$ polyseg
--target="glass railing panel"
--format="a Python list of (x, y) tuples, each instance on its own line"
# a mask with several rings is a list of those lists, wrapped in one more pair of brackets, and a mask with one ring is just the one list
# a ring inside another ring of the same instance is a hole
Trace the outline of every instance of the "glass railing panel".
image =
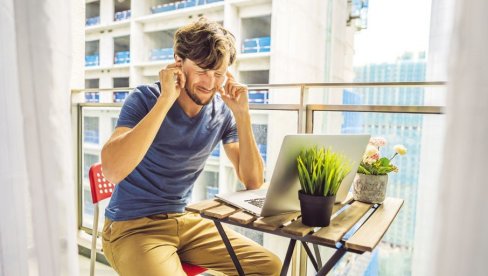
[(131, 16), (131, 10), (126, 10), (124, 11), (120, 11), (115, 13), (114, 16), (114, 21), (120, 21), (129, 19)]
[[(298, 111), (272, 110), (261, 110), (257, 107), (251, 111), (251, 117), (253, 132), (260, 154), (263, 159), (265, 166), (265, 182), (269, 182), (273, 171), (280, 148), (281, 142), (286, 134), (297, 133)], [(222, 144), (218, 144), (219, 151), (218, 157), (215, 150), (209, 158), (202, 173), (197, 180), (194, 187), (192, 200), (195, 202), (206, 199), (213, 198), (215, 194), (235, 191), (245, 189), (244, 185), (238, 180), (234, 167), (227, 157), (223, 148)], [(283, 248), (276, 246), (276, 237), (265, 235), (263, 233), (240, 227), (229, 226), (234, 230), (263, 245), (269, 244), (270, 249), (276, 250), (275, 254), (284, 255), (286, 251), (286, 246)], [(286, 239), (281, 242), (287, 246)]]
[[(271, 87), (268, 91), (267, 100), (268, 104), (300, 104), (300, 87)], [(254, 91), (256, 90), (266, 88), (264, 87), (251, 87), (248, 89)]]
[[(94, 207), (92, 203), (88, 173), (90, 166), (100, 161), (100, 154), (104, 143), (111, 135), (116, 123), (116, 121), (120, 112), (120, 108), (116, 107), (83, 107), (81, 110), (82, 126), (81, 131), (82, 135), (81, 156), (82, 184), (81, 202), (81, 226), (92, 230), (93, 225)], [(109, 199), (99, 202), (100, 213), (99, 214), (99, 231), (103, 227), (105, 207), (108, 205)]]
[[(433, 200), (429, 201), (427, 197), (421, 200), (422, 191), (428, 191), (437, 176), (437, 168), (442, 161), (441, 147), (444, 125), (444, 115), (432, 114), (404, 114), (369, 112), (338, 112), (314, 111), (314, 118), (313, 133), (340, 133), (344, 134), (365, 133), (386, 138), (388, 144), (380, 150), (381, 156), (391, 157), (394, 153), (393, 146), (397, 144), (404, 144), (408, 150), (407, 155), (395, 157), (392, 163), (399, 167), (399, 173), (389, 173), (387, 196), (401, 198), (405, 200), (403, 207), (378, 247), (370, 254), (347, 254), (335, 268), (333, 275), (350, 275), (347, 271), (355, 270), (360, 275), (412, 275), (412, 260), (415, 250), (422, 250), (422, 245), (417, 242), (418, 236), (428, 229), (423, 229), (416, 223), (424, 218), (423, 212), (433, 207), (428, 204), (435, 204)], [(367, 274), (372, 271), (376, 271), (379, 273)], [(322, 249), (328, 255), (327, 249)], [(436, 195), (431, 194), (432, 200)]]
[(156, 13), (160, 13), (172, 11), (177, 10), (194, 7), (199, 5), (212, 4), (210, 3), (220, 2), (224, 0), (184, 0), (182, 1), (178, 1), (172, 2), (156, 5), (151, 7), (151, 13), (155, 14)]

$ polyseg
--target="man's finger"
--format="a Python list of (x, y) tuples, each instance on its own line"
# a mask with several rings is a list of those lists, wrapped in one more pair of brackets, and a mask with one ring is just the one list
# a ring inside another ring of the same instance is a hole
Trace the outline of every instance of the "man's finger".
[(174, 68), (168, 68), (161, 71), (164, 72), (170, 75), (173, 75), (182, 73), (182, 72), (181, 68), (177, 67), (172, 67)]
[(168, 69), (170, 68), (174, 68), (181, 67), (175, 63), (172, 63), (168, 65), (164, 68)]
[(247, 91), (247, 87), (245, 86), (237, 86), (237, 88), (235, 94), (237, 96), (243, 93), (246, 93)]
[(237, 86), (232, 86), (231, 91), (230, 89), (230, 94), (232, 98), (235, 98), (236, 96), (237, 90), (240, 88)]
[(222, 87), (216, 90), (221, 94), (223, 100), (226, 101), (229, 97), (229, 96), (226, 92), (226, 90)]
[(161, 81), (172, 81), (176, 83), (174, 84), (180, 85), (185, 83), (185, 77), (183, 73), (182, 72), (181, 68), (177, 67), (172, 67), (174, 68), (168, 68), (161, 70), (159, 75)]
[(186, 82), (186, 80), (185, 76), (181, 70), (178, 70), (174, 72), (175, 76), (176, 76), (177, 82), (178, 83), (179, 87), (184, 87)]
[(226, 91), (224, 87), (218, 87), (217, 90), (221, 95), (225, 95), (226, 94), (225, 90)]
[(230, 104), (230, 102), (229, 102), (231, 99), (229, 95), (227, 94), (226, 93), (225, 89), (221, 87), (222, 88), (217, 89), (217, 90), (221, 95), (222, 99), (226, 105)]
[(227, 70), (226, 73), (226, 75), (229, 81), (230, 80), (235, 81), (235, 80), (234, 76), (230, 73), (231, 72)]
[(230, 93), (230, 91), (232, 87), (232, 83), (229, 81), (227, 81), (224, 87), (225, 91), (225, 93), (228, 93), (226, 94)]

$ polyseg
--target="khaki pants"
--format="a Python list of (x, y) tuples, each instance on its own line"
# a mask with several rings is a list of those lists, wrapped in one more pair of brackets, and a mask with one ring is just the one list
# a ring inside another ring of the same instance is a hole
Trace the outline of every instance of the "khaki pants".
[[(154, 275), (163, 276), (167, 275), (172, 276), (186, 275), (182, 269), (181, 262), (197, 265), (229, 275), (237, 275), (237, 271), (213, 222), (202, 218), (198, 214), (190, 213), (182, 213), (178, 214), (163, 214), (125, 221), (112, 221), (106, 218), (103, 233), (103, 248), (105, 256), (113, 268), (122, 276), (149, 276)], [(279, 275), (281, 267), (281, 261), (273, 254), (258, 244), (236, 233), (228, 228), (224, 227), (226, 232), (246, 275)]]

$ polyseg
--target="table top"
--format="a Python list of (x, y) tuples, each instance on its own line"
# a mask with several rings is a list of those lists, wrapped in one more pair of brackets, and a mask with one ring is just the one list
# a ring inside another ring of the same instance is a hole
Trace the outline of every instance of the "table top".
[(243, 211), (235, 207), (214, 199), (191, 204), (186, 207), (187, 211), (200, 213), (202, 217), (259, 231), (286, 237), (302, 241), (334, 248), (346, 247), (345, 249), (356, 253), (371, 252), (379, 243), (403, 205), (404, 200), (397, 198), (386, 198), (382, 204), (370, 204), (352, 200), (351, 194), (343, 203), (334, 205), (330, 225), (326, 227), (310, 227), (302, 224), (299, 211), (267, 217), (258, 217)]

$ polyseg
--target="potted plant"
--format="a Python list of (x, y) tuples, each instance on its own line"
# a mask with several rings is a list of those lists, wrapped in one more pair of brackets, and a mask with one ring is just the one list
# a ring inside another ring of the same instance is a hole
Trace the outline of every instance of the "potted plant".
[(312, 148), (303, 149), (297, 159), (297, 163), (299, 179), (302, 188), (299, 192), (299, 197), (302, 216), (302, 224), (313, 227), (320, 226), (329, 226), (333, 206), (336, 194), (343, 180), (351, 170), (351, 163), (342, 155), (332, 152), (330, 148), (326, 150), (323, 148), (312, 147)]
[(395, 145), (394, 148), (395, 152), (391, 158), (383, 157), (380, 156), (380, 147), (385, 146), (387, 142), (383, 137), (373, 137), (369, 141), (356, 175), (353, 186), (353, 198), (356, 200), (368, 203), (381, 203), (385, 200), (388, 177), (388, 173), (393, 172), (398, 172), (398, 168), (390, 162), (398, 155), (403, 155), (407, 153), (407, 149), (402, 145)]

